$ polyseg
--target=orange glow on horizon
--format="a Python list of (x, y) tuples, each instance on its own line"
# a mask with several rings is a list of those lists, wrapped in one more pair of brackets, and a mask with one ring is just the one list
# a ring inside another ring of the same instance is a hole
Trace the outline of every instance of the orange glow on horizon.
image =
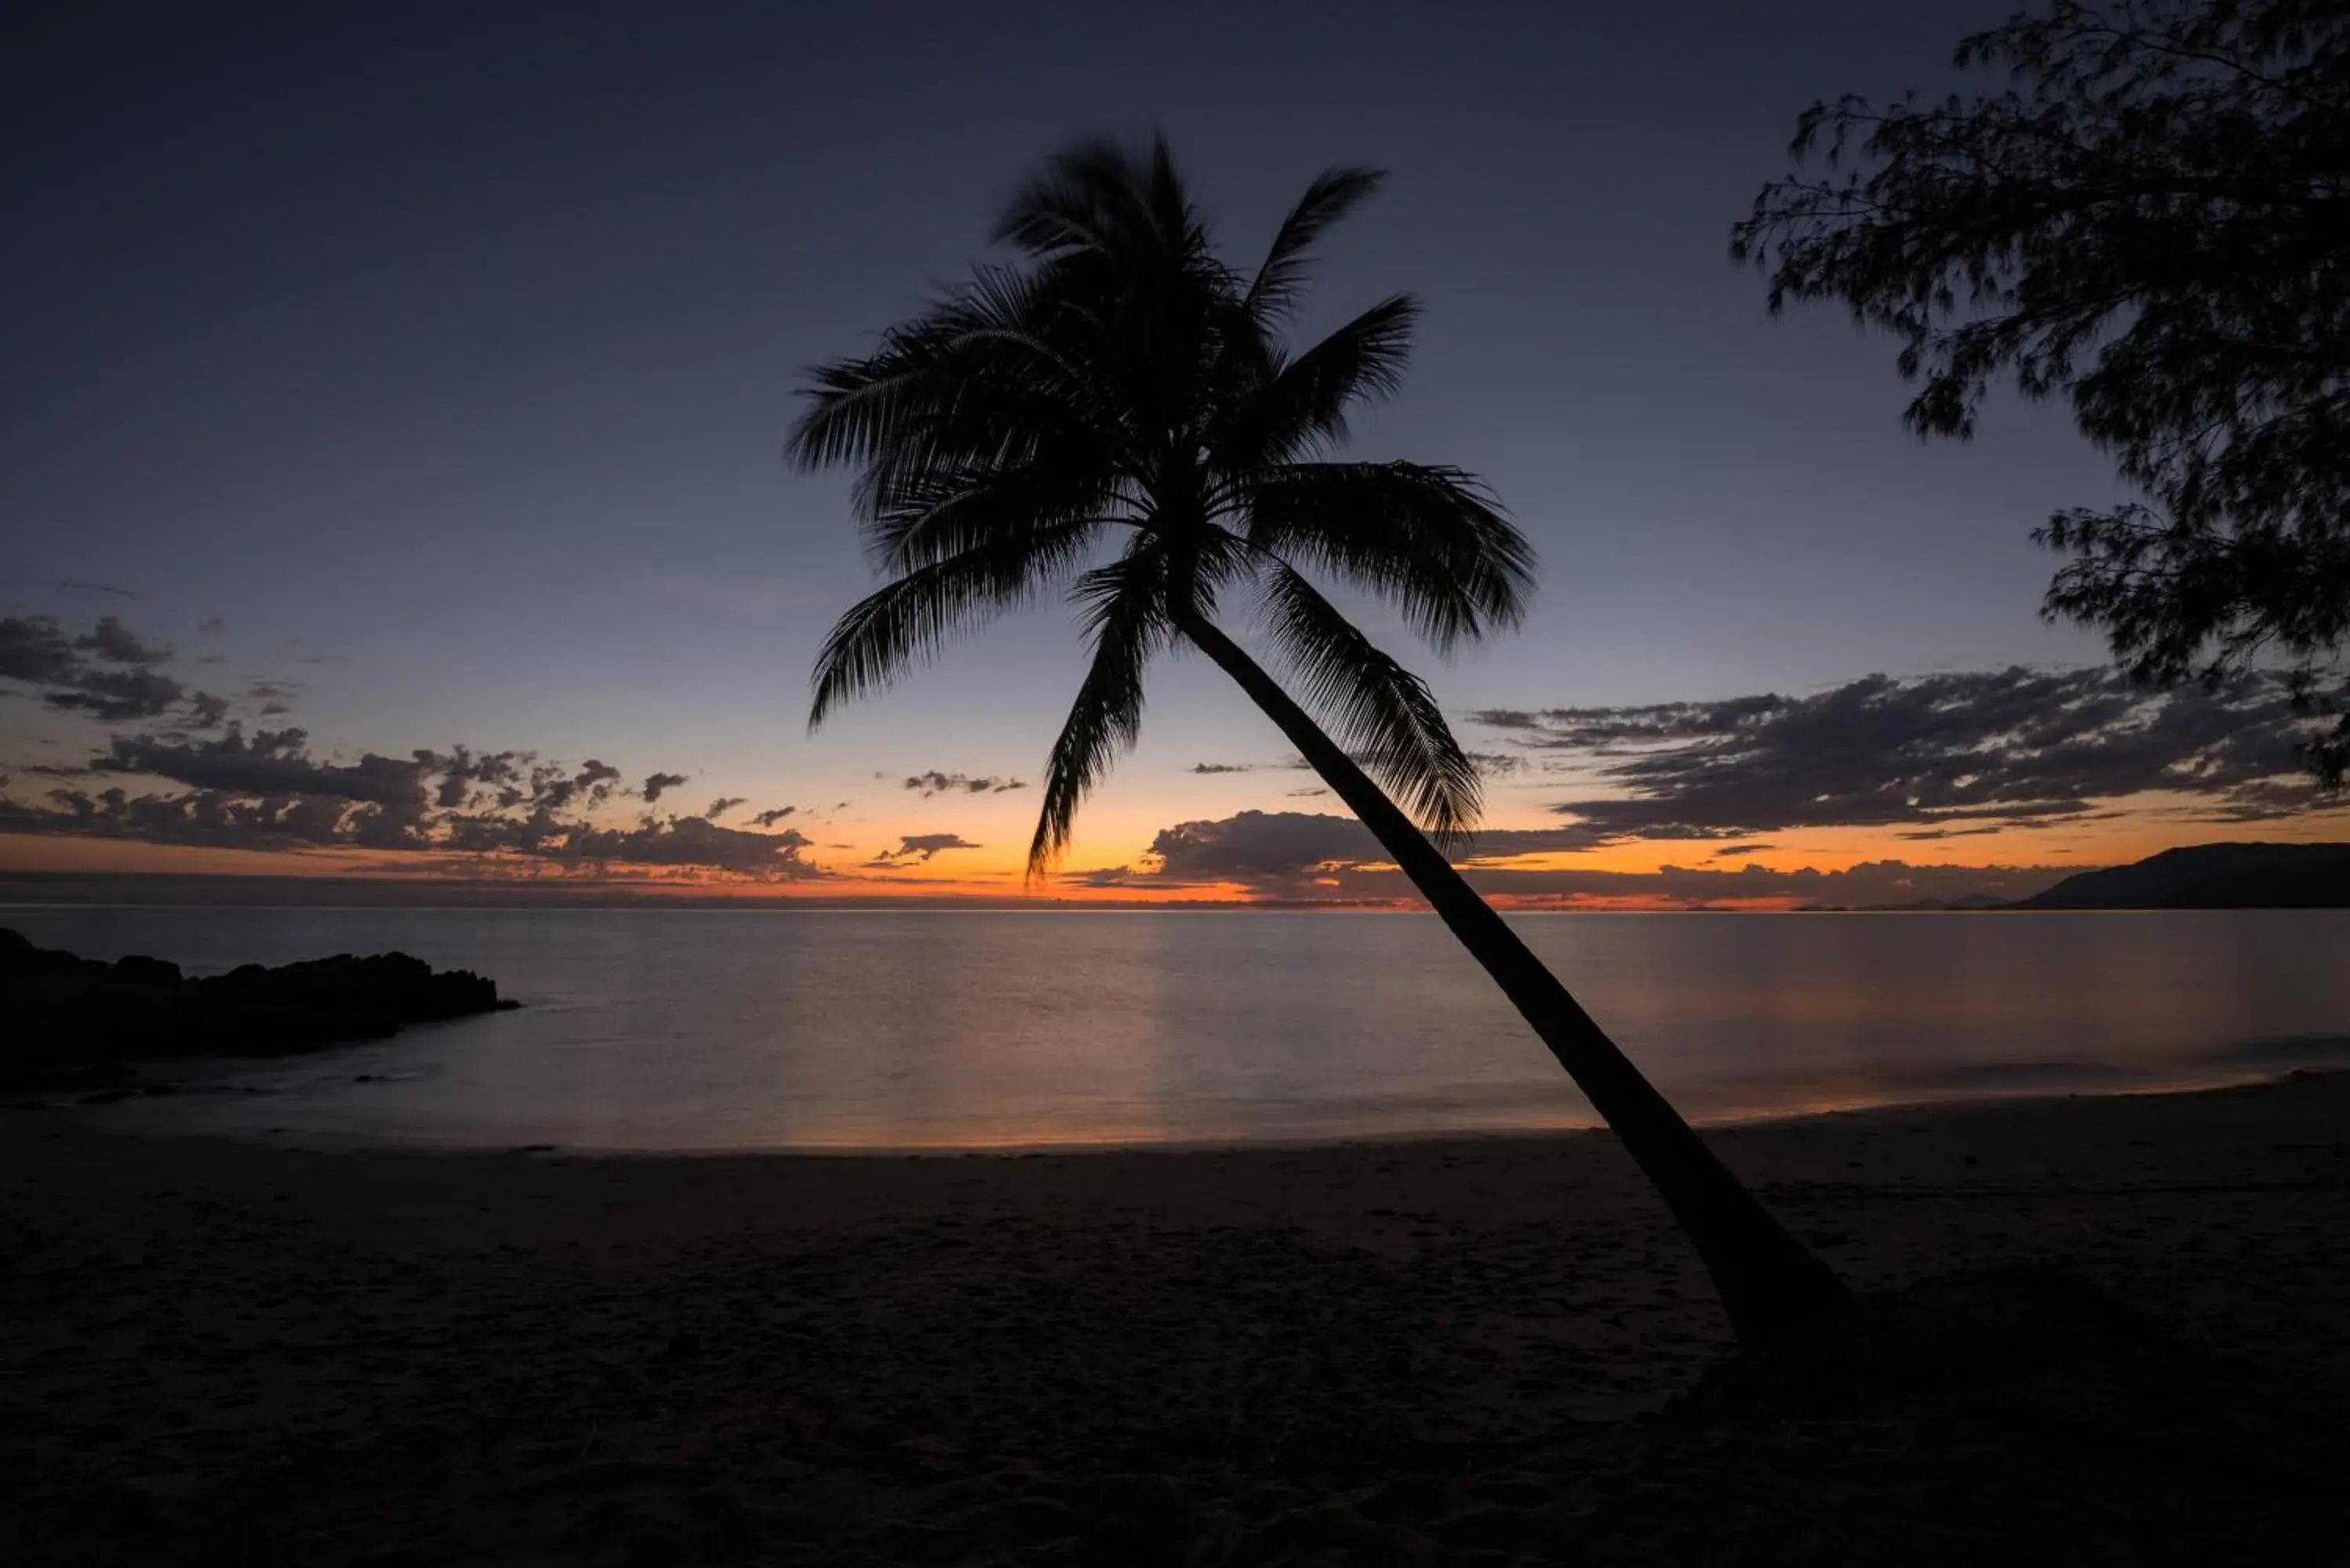
[[(153, 844), (116, 838), (0, 834), (0, 875), (128, 874), (356, 879), (463, 885), (470, 889), (712, 899), (986, 902), (1014, 906), (1329, 902), (1368, 909), (1420, 907), (1387, 862), (1365, 862), (1332, 875), (1305, 869), (1279, 889), (1229, 881), (1154, 886), (1149, 846), (1166, 825), (1214, 818), (1189, 788), (1162, 794), (1123, 792), (1080, 824), (1081, 836), (1059, 874), (1030, 879), (1024, 861), (1032, 806), (1016, 797), (958, 803), (954, 815), (915, 807), (817, 826), (806, 854), (822, 874), (786, 879), (669, 866), (573, 865), (533, 857), (334, 847), (267, 850)], [(1838, 874), (1866, 864), (2062, 873), (2134, 861), (2179, 845), (2234, 838), (2309, 841), (2350, 837), (2350, 807), (2252, 824), (2226, 823), (2190, 797), (2149, 795), (2107, 805), (2095, 814), (2033, 827), (1902, 825), (1866, 828), (1802, 828), (1751, 838), (1635, 840), (1577, 851), (1480, 855), (1474, 840), (1459, 858), (1465, 870), (1485, 876), (1494, 903), (1517, 909), (1674, 909), (1692, 907), (1690, 898), (1640, 892), (1526, 892), (1498, 885), (1521, 873), (1596, 873), (1626, 877), (1709, 872), (1702, 908), (1785, 910), (1818, 901), (1782, 890), (1739, 892), (1742, 874)], [(943, 816), (974, 839), (974, 845), (877, 867), (904, 838), (936, 833)], [(1557, 827), (1555, 815), (1526, 810), (1497, 815), (1496, 829)]]

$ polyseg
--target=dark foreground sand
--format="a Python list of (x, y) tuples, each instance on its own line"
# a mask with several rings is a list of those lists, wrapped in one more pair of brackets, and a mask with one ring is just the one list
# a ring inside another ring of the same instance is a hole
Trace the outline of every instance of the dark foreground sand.
[(1731, 1349), (1702, 1276), (1614, 1143), (1600, 1135), (1245, 1151), (993, 1157), (639, 1158), (322, 1152), (101, 1131), (76, 1112), (0, 1112), (0, 1562), (176, 1563), (1947, 1562), (2338, 1561), (2350, 1548), (2337, 1426), (2350, 1382), (2350, 1075), (2209, 1093), (1840, 1116), (1718, 1133), (1724, 1153), (1855, 1282), (1879, 1286), (2017, 1260), (2059, 1260), (2218, 1360), (2144, 1407), (2064, 1368), (2105, 1355), (2095, 1328), (2010, 1409), (1953, 1414), (1949, 1393), (1778, 1417), (1685, 1397)]

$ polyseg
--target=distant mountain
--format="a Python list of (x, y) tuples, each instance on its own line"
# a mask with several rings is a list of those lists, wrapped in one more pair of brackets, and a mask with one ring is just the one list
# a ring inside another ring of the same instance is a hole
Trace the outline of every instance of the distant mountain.
[[(1905, 902), (1871, 904), (1859, 907), (1859, 912), (1959, 912), (2012, 908), (2009, 901), (1989, 894), (1969, 893), (1947, 899), (1930, 897)], [(1850, 909), (1848, 906), (1805, 906), (1814, 911), (1836, 912)]]
[(2074, 875), (2041, 893), (2006, 907), (2028, 909), (2202, 909), (2252, 908), (2350, 908), (2350, 844), (2221, 843), (2170, 849), (2134, 864)]

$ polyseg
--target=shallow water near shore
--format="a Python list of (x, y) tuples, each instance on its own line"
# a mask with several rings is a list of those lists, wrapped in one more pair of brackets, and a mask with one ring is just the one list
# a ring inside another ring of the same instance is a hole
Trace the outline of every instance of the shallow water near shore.
[[(525, 1007), (291, 1061), (220, 1064), (204, 1075), (238, 1091), (133, 1102), (106, 1113), (132, 1124), (365, 1142), (484, 1147), (542, 1143), (592, 1149), (890, 1148), (1310, 1140), (1587, 1126), (1590, 1111), (1483, 974), (1431, 916), (1309, 912), (287, 909), (17, 907), (0, 917), (36, 942), (106, 959), (140, 951), (200, 971), (392, 949), (488, 974)], [(1721, 1120), (1918, 1101), (2190, 1086), (2350, 1062), (2350, 911), (2126, 913), (1518, 917), (1516, 928), (1645, 1069), (1693, 1116)]]

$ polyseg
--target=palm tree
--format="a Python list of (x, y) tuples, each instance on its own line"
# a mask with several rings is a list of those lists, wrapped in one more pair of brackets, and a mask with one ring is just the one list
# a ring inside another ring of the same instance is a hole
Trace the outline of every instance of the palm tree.
[[(1048, 869), (1066, 846), (1077, 805), (1139, 735), (1146, 666), (1156, 653), (1189, 643), (1230, 675), (1364, 824), (1525, 1017), (1659, 1189), (1702, 1258), (1737, 1332), (1748, 1343), (1775, 1338), (1843, 1298), (1843, 1286), (1737, 1180), (1436, 847), (1464, 836), (1479, 815), (1479, 778), (1425, 684), (1353, 627), (1306, 576), (1317, 570), (1390, 601), (1440, 652), (1520, 620), (1533, 584), (1534, 552), (1477, 479), (1454, 467), (1333, 460), (1352, 408), (1399, 388), (1417, 306), (1406, 295), (1385, 299), (1299, 352), (1281, 341), (1324, 232), (1377, 189), (1378, 172), (1334, 168), (1311, 183), (1252, 273), (1225, 265), (1162, 140), (1140, 155), (1095, 140), (1056, 157), (1011, 200), (993, 235), (1019, 259), (985, 267), (883, 336), (873, 354), (818, 367), (789, 441), (802, 470), (853, 465), (861, 531), (888, 585), (847, 610), (824, 642), (815, 671), (812, 729), (840, 701), (882, 686), (963, 628), (1057, 588), (1079, 607), (1092, 659), (1049, 759), (1030, 872)], [(1276, 680), (1217, 624), (1220, 607), (1250, 594), (1290, 681)]]

